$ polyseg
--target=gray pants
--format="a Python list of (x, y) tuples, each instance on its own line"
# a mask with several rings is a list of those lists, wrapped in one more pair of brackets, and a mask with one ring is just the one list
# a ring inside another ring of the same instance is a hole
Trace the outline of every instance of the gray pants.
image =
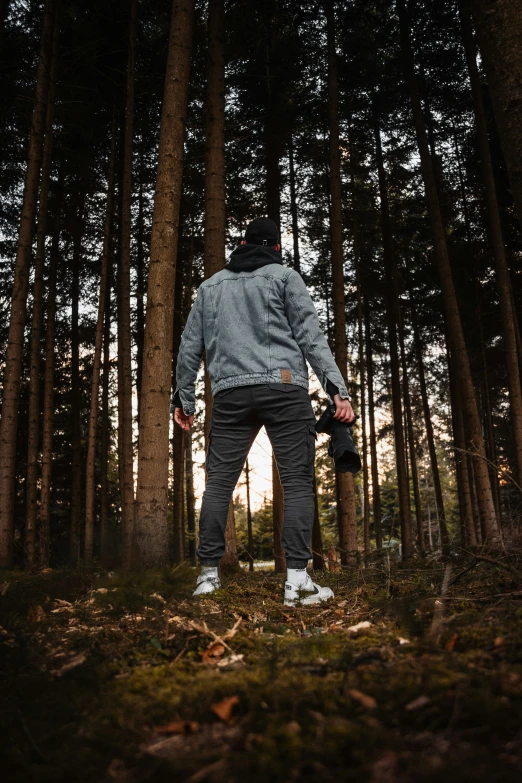
[(288, 568), (305, 568), (311, 556), (310, 547), (314, 515), (313, 481), (315, 453), (315, 418), (308, 392), (303, 387), (287, 384), (268, 383), (227, 389), (217, 393), (214, 398), (206, 466), (207, 480), (200, 515), (198, 556), (202, 565), (217, 566), (225, 550), (225, 531), (229, 503), (250, 449), (260, 429), (264, 425), (273, 448), (284, 493), (284, 519), (282, 535), (282, 544)]

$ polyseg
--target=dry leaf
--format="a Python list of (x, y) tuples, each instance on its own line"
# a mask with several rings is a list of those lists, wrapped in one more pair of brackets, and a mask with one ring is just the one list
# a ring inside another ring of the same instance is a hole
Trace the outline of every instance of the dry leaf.
[(401, 645), (405, 645), (410, 644), (410, 640), (402, 637), (398, 637), (399, 644)]
[(217, 667), (222, 669), (233, 668), (238, 668), (242, 665), (245, 665), (243, 661), (244, 655), (242, 654), (236, 654), (234, 653), (223, 658), (217, 662)]
[(372, 772), (371, 783), (395, 783), (396, 779), (396, 774), (398, 763), (397, 755), (392, 751), (388, 750), (384, 754), (372, 767)]
[(160, 601), (161, 603), (166, 604), (166, 600), (160, 594), (156, 592), (150, 595), (150, 598), (154, 598)]
[(60, 676), (64, 673), (82, 664), (86, 661), (87, 657), (87, 653), (79, 653), (70, 660), (56, 672), (57, 676)]
[(454, 649), (456, 642), (458, 638), (458, 633), (454, 633), (450, 638), (446, 644), (446, 650), (451, 652)]
[(223, 699), (221, 702), (212, 705), (211, 708), (214, 713), (222, 720), (225, 722), (231, 721), (233, 709), (235, 705), (239, 704), (239, 699), (237, 695)]
[(225, 653), (225, 647), (222, 643), (218, 641), (213, 641), (209, 646), (202, 654), (202, 662), (212, 664), (216, 663)]
[(28, 612), (27, 618), (29, 622), (39, 622), (43, 620), (45, 616), (44, 610), (41, 605), (36, 605), (38, 606), (31, 607)]
[(53, 572), (53, 569), (49, 567), (45, 567), (45, 568), (40, 569), (40, 573), (43, 574), (48, 574)]
[(5, 595), (10, 585), (10, 583), (6, 581), (0, 586), (0, 593), (3, 597)]
[(497, 647), (503, 646), (505, 642), (504, 637), (498, 636), (500, 637), (496, 637), (494, 641), (494, 646)]
[(158, 734), (186, 734), (193, 733), (199, 730), (199, 723), (196, 721), (183, 721), (173, 721), (167, 724), (153, 727), (154, 732)]
[(431, 700), (425, 695), (421, 695), (406, 705), (405, 709), (409, 711), (414, 711), (423, 707), (430, 703)]
[(347, 631), (354, 633), (358, 632), (360, 630), (365, 629), (371, 627), (372, 623), (368, 621), (363, 621), (347, 628)]
[(363, 706), (369, 709), (373, 709), (377, 707), (377, 702), (375, 698), (360, 691), (355, 689), (350, 689), (348, 692), (351, 697), (357, 701)]

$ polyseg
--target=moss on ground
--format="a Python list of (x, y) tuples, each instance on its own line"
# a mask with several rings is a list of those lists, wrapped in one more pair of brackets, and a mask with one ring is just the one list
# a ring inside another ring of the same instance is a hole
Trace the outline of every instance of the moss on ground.
[[(434, 621), (435, 602), (440, 596), (444, 565), (434, 561), (401, 566), (377, 562), (364, 569), (320, 576), (335, 592), (335, 599), (326, 606), (289, 609), (282, 605), (282, 578), (271, 573), (234, 573), (225, 578), (223, 591), (210, 599), (191, 599), (195, 572), (190, 566), (136, 575), (52, 571), (35, 575), (8, 573), (0, 587), (1, 659), (2, 695), (0, 725), (5, 744), (4, 781), (119, 781), (125, 783), (172, 781), (282, 781), (369, 781), (373, 783), (519, 782), (522, 769), (522, 590), (515, 572), (482, 561), (459, 578), (440, 601)], [(464, 562), (452, 566), (455, 575), (467, 568)]]

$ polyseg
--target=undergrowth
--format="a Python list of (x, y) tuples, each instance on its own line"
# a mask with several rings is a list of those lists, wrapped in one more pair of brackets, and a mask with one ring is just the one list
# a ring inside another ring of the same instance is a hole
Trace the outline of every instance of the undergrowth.
[(172, 781), (275, 781), (370, 781), (374, 783), (519, 782), (522, 769), (522, 591), (515, 567), (484, 561), (454, 563), (448, 591), (441, 595), (445, 565), (435, 560), (401, 565), (376, 562), (363, 569), (317, 575), (320, 582), (333, 588), (336, 597), (324, 606), (290, 609), (282, 605), (283, 583), (273, 572), (235, 573), (224, 577), (222, 590), (210, 599), (192, 599), (196, 571), (188, 566), (135, 575), (52, 571), (35, 575), (9, 572), (0, 586), (1, 688), (0, 726), (4, 745), (3, 780), (24, 781), (119, 781), (125, 783)]

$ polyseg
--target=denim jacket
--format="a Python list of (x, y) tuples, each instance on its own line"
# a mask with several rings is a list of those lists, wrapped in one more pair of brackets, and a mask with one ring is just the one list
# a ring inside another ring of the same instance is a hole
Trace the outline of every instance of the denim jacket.
[(176, 367), (176, 398), (180, 400), (185, 414), (189, 415), (195, 411), (195, 383), (204, 350), (213, 395), (226, 388), (265, 383), (290, 383), (308, 389), (309, 381), (306, 360), (310, 363), (328, 397), (333, 384), (345, 400), (349, 397), (343, 377), (336, 364), (320, 325), (317, 313), (305, 283), (297, 271), (267, 258), (261, 267), (239, 271), (230, 264), (203, 282), (190, 311), (181, 340)]

